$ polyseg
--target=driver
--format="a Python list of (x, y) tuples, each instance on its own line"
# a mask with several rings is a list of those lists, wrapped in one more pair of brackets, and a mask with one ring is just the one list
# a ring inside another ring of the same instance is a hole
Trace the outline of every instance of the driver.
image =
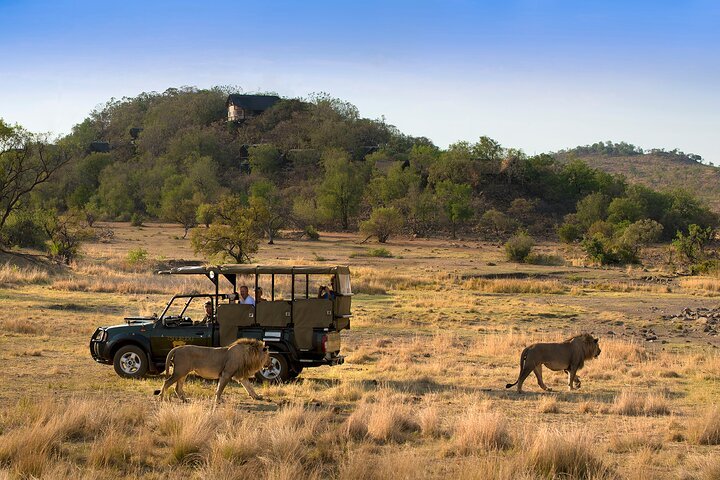
[(212, 323), (213, 315), (213, 304), (211, 300), (208, 300), (205, 304), (205, 310), (206, 314), (203, 320), (194, 323), (197, 325), (206, 325)]

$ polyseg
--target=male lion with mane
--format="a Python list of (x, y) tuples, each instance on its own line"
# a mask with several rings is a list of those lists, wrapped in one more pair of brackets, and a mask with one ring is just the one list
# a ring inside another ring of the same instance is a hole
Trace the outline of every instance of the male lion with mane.
[(239, 382), (254, 400), (262, 399), (254, 390), (248, 379), (261, 369), (269, 364), (270, 360), (268, 349), (262, 340), (241, 338), (226, 347), (206, 347), (191, 345), (184, 345), (173, 348), (167, 355), (165, 373), (168, 377), (165, 381), (161, 390), (153, 392), (164, 400), (166, 391), (172, 384), (177, 382), (176, 393), (182, 401), (187, 401), (183, 390), (183, 386), (187, 375), (193, 372), (206, 379), (219, 379), (215, 395), (216, 403), (220, 403), (223, 390), (231, 378)]
[(518, 393), (522, 393), (522, 386), (524, 381), (530, 373), (535, 372), (539, 386), (544, 390), (551, 391), (544, 383), (542, 377), (542, 366), (544, 365), (551, 370), (556, 371), (564, 370), (569, 376), (569, 390), (580, 388), (581, 382), (576, 372), (584, 366), (584, 361), (596, 358), (601, 354), (597, 338), (593, 338), (591, 334), (582, 334), (570, 338), (561, 343), (538, 343), (528, 346), (522, 351), (520, 361), (520, 372), (517, 382), (510, 384), (506, 384), (507, 389), (517, 384)]

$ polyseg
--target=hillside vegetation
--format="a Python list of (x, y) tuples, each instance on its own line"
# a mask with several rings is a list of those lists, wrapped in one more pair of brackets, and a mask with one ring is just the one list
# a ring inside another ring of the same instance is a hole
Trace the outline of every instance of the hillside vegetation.
[[(559, 155), (563, 162), (548, 154), (530, 156), (483, 135), (476, 142), (460, 141), (442, 150), (426, 138), (407, 136), (385, 121), (362, 118), (355, 106), (322, 93), (307, 99), (282, 99), (261, 114), (240, 123), (227, 121), (226, 100), (230, 91), (222, 88), (203, 90), (187, 87), (111, 101), (96, 110), (53, 146), (61, 162), (51, 181), (45, 181), (18, 202), (7, 201), (8, 213), (0, 226), (0, 240), (4, 246), (41, 246), (49, 239), (56, 254), (68, 263), (77, 245), (66, 241), (96, 220), (130, 220), (138, 226), (145, 220), (172, 221), (184, 226), (184, 237), (192, 230), (193, 247), (206, 256), (245, 262), (257, 251), (257, 238), (265, 236), (270, 244), (281, 229), (293, 229), (315, 239), (318, 229), (360, 231), (384, 244), (392, 235), (439, 236), (455, 238), (459, 235), (505, 240), (519, 229), (538, 237), (554, 237), (562, 225), (561, 239), (571, 241), (603, 233), (604, 249), (617, 249), (629, 226), (650, 241), (659, 237), (670, 239), (693, 224), (713, 229), (719, 218), (686, 190), (658, 191), (629, 183), (624, 177), (591, 167), (568, 152)], [(17, 138), (21, 129), (2, 124), (5, 138)], [(614, 259), (637, 259), (636, 251), (613, 254)], [(14, 161), (16, 149), (0, 150), (4, 161)]]
[(623, 175), (629, 183), (638, 183), (657, 190), (677, 189), (681, 188), (692, 192), (700, 199), (706, 203), (716, 212), (720, 212), (720, 168), (700, 162), (699, 156), (682, 152), (656, 150), (644, 151), (636, 147), (628, 148), (616, 148), (624, 144), (611, 144), (613, 148), (607, 148), (607, 143), (602, 145), (606, 148), (580, 147), (559, 153), (555, 156), (562, 161), (578, 159), (586, 163), (591, 167), (616, 175)]

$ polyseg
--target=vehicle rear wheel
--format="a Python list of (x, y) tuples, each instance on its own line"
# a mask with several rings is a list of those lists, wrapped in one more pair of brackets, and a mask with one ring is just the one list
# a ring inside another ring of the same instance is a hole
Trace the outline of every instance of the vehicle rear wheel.
[(271, 353), (270, 356), (271, 357), (270, 366), (262, 369), (256, 373), (256, 379), (261, 382), (281, 383), (288, 380), (291, 376), (288, 362), (284, 355), (276, 353)]
[(115, 370), (118, 375), (125, 378), (140, 378), (144, 377), (148, 370), (148, 363), (147, 356), (141, 348), (135, 345), (127, 345), (117, 350), (113, 361)]

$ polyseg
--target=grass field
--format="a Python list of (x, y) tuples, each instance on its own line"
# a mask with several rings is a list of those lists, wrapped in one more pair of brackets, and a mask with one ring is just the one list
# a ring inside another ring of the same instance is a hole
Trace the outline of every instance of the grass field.
[[(123, 316), (159, 312), (172, 293), (208, 287), (199, 282), (152, 275), (153, 267), (196, 258), (178, 226), (151, 224), (141, 228), (115, 223), (112, 242), (84, 245), (83, 257), (69, 269), (51, 268), (29, 256), (3, 255), (0, 282), (0, 478), (274, 478), (403, 479), (426, 478), (561, 478), (720, 479), (720, 408), (718, 336), (695, 321), (667, 318), (685, 308), (720, 307), (720, 278), (680, 279), (667, 275), (662, 264), (644, 270), (583, 268), (579, 253), (557, 245), (539, 245), (542, 253), (564, 258), (566, 266), (520, 265), (506, 262), (498, 245), (473, 241), (393, 240), (385, 246), (391, 257), (373, 256), (374, 245), (361, 244), (354, 235), (326, 234), (318, 242), (279, 239), (274, 246), (262, 246), (256, 260), (260, 264), (349, 264), (354, 288), (352, 329), (343, 333), (344, 366), (307, 369), (292, 383), (257, 388), (267, 401), (253, 401), (237, 383), (226, 388), (223, 405), (212, 408), (213, 383), (193, 378), (186, 387), (191, 403), (158, 402), (151, 393), (163, 383), (159, 376), (136, 382), (119, 378), (111, 367), (93, 362), (87, 344), (96, 326), (120, 323)], [(581, 370), (582, 389), (568, 392), (565, 375), (545, 370), (544, 380), (555, 392), (543, 392), (529, 376), (522, 396), (504, 386), (516, 380), (520, 350), (532, 342), (560, 340), (583, 331), (599, 336), (602, 354)], [(148, 258), (132, 262), (128, 254), (142, 247)]]

